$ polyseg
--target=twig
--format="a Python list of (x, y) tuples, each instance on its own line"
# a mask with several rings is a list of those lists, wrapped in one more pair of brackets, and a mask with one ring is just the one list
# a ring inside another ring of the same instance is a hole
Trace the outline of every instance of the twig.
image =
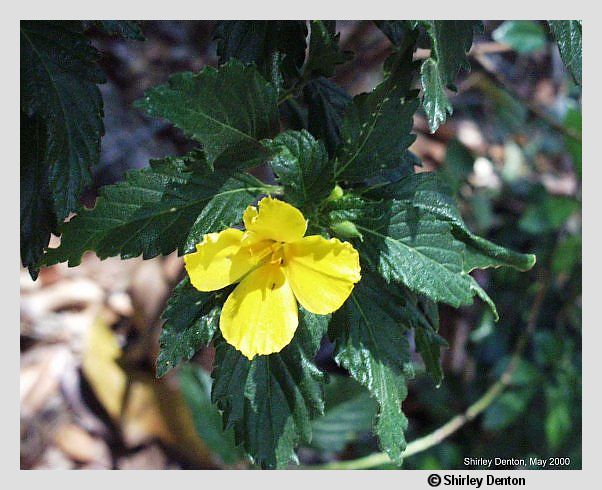
[[(404, 458), (420, 453), (437, 445), (460, 429), (469, 422), (473, 420), (491, 405), (506, 388), (511, 384), (514, 373), (518, 366), (529, 339), (534, 331), (541, 308), (549, 287), (551, 278), (549, 272), (546, 272), (532, 305), (527, 322), (527, 326), (517, 342), (510, 362), (498, 380), (474, 403), (468, 407), (466, 411), (454, 417), (445, 424), (429, 434), (409, 443), (404, 453)], [(392, 462), (386, 453), (379, 452), (354, 460), (333, 462), (322, 465), (311, 466), (310, 469), (339, 470), (362, 469), (372, 468)]]

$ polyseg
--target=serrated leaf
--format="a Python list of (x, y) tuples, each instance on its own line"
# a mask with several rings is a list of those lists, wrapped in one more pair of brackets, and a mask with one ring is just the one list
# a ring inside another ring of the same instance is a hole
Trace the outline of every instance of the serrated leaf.
[(48, 168), (44, 159), (46, 138), (44, 124), (39, 118), (29, 118), (21, 112), (20, 170), (20, 249), (22, 266), (29, 268), (32, 278), (36, 279), (40, 260), (43, 255), (43, 250), (48, 245), (51, 233), (57, 233), (57, 219), (54, 213), (52, 197), (48, 182)]
[(28, 116), (42, 118), (46, 129), (44, 158), (48, 173), (48, 179), (53, 197), (55, 214), (60, 221), (77, 207), (79, 197), (84, 187), (91, 183), (91, 167), (97, 163), (100, 150), (100, 138), (104, 134), (102, 100), (97, 84), (104, 82), (104, 75), (96, 63), (99, 54), (82, 33), (82, 22), (68, 21), (21, 21), (20, 29), (21, 45), (21, 108)]
[(406, 202), (419, 209), (448, 222), (453, 226), (453, 234), (456, 239), (463, 242), (466, 246), (464, 254), (464, 271), (469, 272), (477, 268), (483, 269), (491, 267), (510, 266), (522, 271), (528, 270), (535, 264), (535, 256), (528, 254), (521, 254), (502, 247), (471, 233), (464, 222), (454, 200), (452, 190), (433, 172), (424, 172), (410, 175), (392, 184), (376, 189), (373, 195), (383, 198), (395, 199)]
[(108, 35), (117, 35), (127, 39), (137, 40), (141, 41), (145, 40), (141, 27), (139, 22), (134, 20), (93, 20), (91, 21), (84, 21), (85, 26), (93, 26)]
[(441, 76), (441, 69), (437, 61), (431, 57), (423, 62), (421, 67), (420, 76), (423, 93), (423, 107), (427, 116), (427, 119), (431, 133), (435, 132), (441, 124), (445, 122), (448, 115), (453, 115), (453, 107), (450, 102), (445, 90), (445, 84)]
[(561, 20), (553, 21), (548, 21), (552, 32), (558, 44), (562, 60), (570, 73), (577, 84), (582, 85), (582, 28), (581, 21), (577, 20)]
[(328, 196), (334, 186), (333, 178), (326, 150), (323, 143), (314, 139), (312, 135), (303, 129), (302, 131), (287, 131), (280, 134), (268, 144), (273, 156), (269, 162), (277, 176), (278, 182), (284, 186), (286, 199), (292, 204), (300, 208), (314, 207), (324, 198)]
[(341, 452), (347, 444), (355, 440), (360, 433), (370, 431), (377, 411), (377, 404), (364, 387), (349, 377), (331, 376), (325, 387), (325, 414), (312, 421), (312, 438), (311, 447), (326, 453)]
[(148, 90), (143, 98), (135, 102), (136, 107), (143, 109), (151, 116), (167, 119), (186, 134), (202, 144), (209, 164), (213, 165), (223, 152), (229, 152), (224, 165), (240, 168), (257, 164), (257, 158), (265, 157), (265, 151), (258, 140), (274, 136), (278, 132), (279, 124), (275, 89), (262, 78), (254, 66), (246, 66), (236, 60), (232, 60), (218, 69), (207, 67), (195, 74), (187, 72), (174, 75), (170, 78), (168, 84)]
[(436, 301), (443, 302), (456, 307), (471, 303), (474, 292), (469, 278), (463, 274), (464, 244), (454, 239), (450, 224), (403, 201), (393, 200), (378, 202), (370, 202), (353, 199), (338, 203), (341, 209), (331, 212), (331, 221), (351, 220), (363, 235), (363, 241), (357, 243), (360, 255), (372, 270), (376, 270), (389, 282), (401, 282), (414, 292), (422, 294)]
[(307, 83), (304, 89), (304, 97), (307, 103), (308, 109), (308, 130), (315, 137), (324, 141), (328, 150), (329, 155), (333, 156), (341, 141), (341, 127), (343, 123), (344, 115), (347, 110), (352, 99), (344, 90), (333, 82), (325, 78), (321, 77)]
[(217, 298), (223, 296), (223, 292), (202, 292), (193, 288), (187, 275), (175, 288), (162, 315), (162, 319), (165, 320), (159, 340), (159, 351), (156, 366), (156, 377), (162, 377), (181, 362), (190, 360), (197, 350), (211, 342), (218, 327), (220, 313), (221, 309), (217, 305)]
[(179, 377), (179, 381), (183, 396), (192, 414), (194, 425), (197, 433), (204, 443), (214, 454), (218, 455), (225, 464), (234, 464), (242, 458), (242, 451), (235, 445), (234, 434), (232, 430), (222, 430), (221, 415), (219, 411), (211, 401), (211, 387), (212, 381), (210, 375), (203, 370), (200, 366), (186, 365), (182, 370)]
[(407, 420), (401, 409), (401, 404), (407, 395), (407, 378), (413, 376), (407, 332), (406, 318), (403, 314), (404, 305), (391, 287), (375, 275), (369, 272), (363, 274), (362, 280), (356, 286), (349, 299), (335, 314), (329, 336), (335, 343), (335, 361), (348, 370), (351, 376), (367, 388), (379, 404), (379, 412), (376, 420), (375, 429), (381, 448), (399, 465), (406, 445), (404, 433), (407, 427)]
[(466, 55), (472, 45), (473, 31), (478, 24), (474, 21), (448, 20), (423, 21), (431, 40), (431, 57), (424, 61), (421, 70), (421, 80), (423, 92), (423, 104), (431, 132), (434, 133), (440, 125), (445, 122), (448, 113), (450, 116), (453, 110), (444, 88), (455, 90), (455, 78), (461, 69), (470, 70), (470, 65)]
[(287, 84), (299, 76), (305, 59), (307, 28), (306, 22), (298, 20), (288, 21), (242, 20), (219, 21), (214, 32), (214, 38), (217, 42), (217, 51), (220, 65), (236, 58), (246, 64), (255, 63), (265, 78), (271, 80), (280, 76), (273, 74), (274, 69), (279, 69), (281, 64), (282, 74)]
[(272, 189), (249, 175), (219, 170), (213, 172), (205, 165), (203, 156), (198, 151), (184, 157), (169, 157), (162, 160), (151, 161), (151, 168), (131, 171), (124, 182), (102, 188), (95, 207), (91, 209), (82, 209), (78, 215), (60, 228), (63, 234), (59, 248), (48, 250), (44, 262), (47, 266), (68, 260), (70, 266), (78, 265), (84, 252), (91, 250), (101, 259), (118, 255), (125, 259), (141, 255), (145, 258), (168, 254), (176, 250), (182, 253), (194, 247), (206, 232), (219, 231), (240, 221), (243, 211), (258, 195)]
[(345, 116), (341, 132), (342, 142), (336, 153), (335, 166), (335, 179), (353, 182), (360, 182), (380, 174), (387, 170), (396, 169), (404, 165), (406, 149), (415, 141), (415, 135), (411, 134), (413, 126), (413, 115), (419, 105), (411, 86), (415, 66), (412, 60), (413, 49), (411, 47), (403, 51), (394, 53), (385, 65), (388, 77), (370, 93), (361, 94), (355, 97)]
[(223, 412), (225, 428), (234, 427), (237, 442), (242, 444), (252, 460), (263, 468), (278, 468), (297, 460), (294, 449), (301, 442), (309, 443), (311, 439), (311, 418), (323, 412), (322, 374), (312, 362), (327, 327), (330, 316), (314, 315), (300, 308), (299, 326), (292, 342), (279, 353), (266, 356), (257, 356), (251, 361), (230, 345), (222, 341), (217, 345), (212, 398)]
[(323, 76), (328, 78), (333, 76), (336, 66), (350, 60), (353, 56), (352, 52), (345, 51), (341, 51), (339, 47), (339, 40), (340, 34), (335, 34), (336, 25), (334, 21), (326, 21), (314, 20), (310, 22), (311, 32), (310, 42), (307, 62), (304, 68), (304, 77)]

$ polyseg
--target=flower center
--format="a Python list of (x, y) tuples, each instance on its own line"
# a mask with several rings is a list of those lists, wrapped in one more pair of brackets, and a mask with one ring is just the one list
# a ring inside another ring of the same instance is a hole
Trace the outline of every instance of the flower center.
[(270, 248), (272, 252), (269, 260), (270, 264), (275, 264), (282, 265), (284, 262), (284, 251), (282, 242), (275, 242)]

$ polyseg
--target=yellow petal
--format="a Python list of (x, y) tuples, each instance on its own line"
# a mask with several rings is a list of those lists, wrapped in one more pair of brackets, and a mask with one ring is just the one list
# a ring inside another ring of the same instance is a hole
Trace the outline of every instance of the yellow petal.
[(258, 208), (251, 206), (248, 207), (243, 216), (243, 220), (247, 231), (245, 238), (245, 243), (254, 243), (263, 240), (272, 240), (280, 242), (290, 242), (298, 240), (305, 234), (307, 227), (307, 223), (303, 215), (298, 209), (287, 203), (270, 197), (265, 197), (258, 204)]
[(291, 342), (298, 324), (298, 307), (290, 286), (280, 266), (273, 264), (267, 264), (262, 266), (245, 277), (230, 295), (224, 304), (220, 318), (220, 329), (225, 340), (243, 353), (247, 358), (251, 359), (256, 355), (265, 355), (278, 352)]
[(284, 270), (299, 303), (310, 312), (318, 314), (327, 314), (339, 309), (351, 293), (354, 286), (360, 279), (360, 273), (359, 254), (350, 243), (341, 241), (335, 238), (329, 240), (317, 235), (307, 237), (284, 246)]
[(197, 251), (184, 256), (185, 266), (193, 286), (200, 291), (214, 291), (236, 282), (260, 262), (266, 255), (266, 251), (271, 243), (259, 243), (251, 247), (242, 247), (241, 243), (243, 236), (243, 231), (231, 228), (218, 233), (205, 234), (203, 242), (196, 246)]

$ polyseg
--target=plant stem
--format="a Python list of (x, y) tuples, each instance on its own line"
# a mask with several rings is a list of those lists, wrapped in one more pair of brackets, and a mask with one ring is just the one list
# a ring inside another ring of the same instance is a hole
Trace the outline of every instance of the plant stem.
[[(491, 405), (512, 382), (513, 375), (520, 362), (523, 353), (536, 326), (538, 316), (549, 287), (551, 278), (549, 273), (545, 273), (540, 283), (538, 291), (532, 305), (527, 322), (527, 327), (519, 338), (510, 361), (500, 377), (476, 402), (471, 405), (462, 413), (455, 416), (445, 424), (434, 431), (409, 443), (403, 455), (404, 458), (420, 453), (437, 445), (460, 429), (466, 424), (474, 419)], [(311, 469), (337, 470), (368, 469), (392, 462), (386, 453), (380, 452), (353, 460), (332, 462), (322, 465), (310, 466)]]

